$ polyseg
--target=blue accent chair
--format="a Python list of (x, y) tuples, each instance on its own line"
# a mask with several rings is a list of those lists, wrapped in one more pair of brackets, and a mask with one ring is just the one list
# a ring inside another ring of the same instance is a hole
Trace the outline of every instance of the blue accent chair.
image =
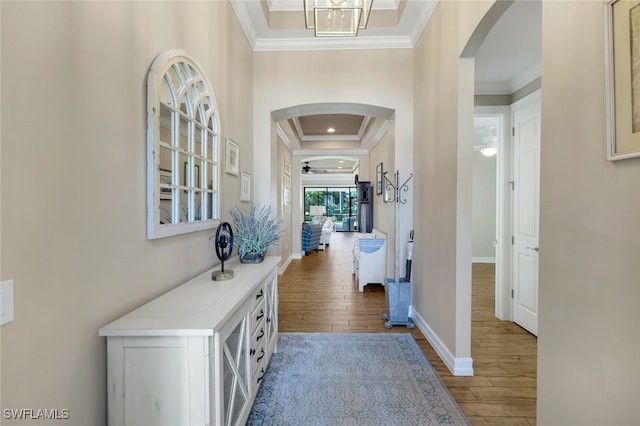
[(306, 255), (312, 250), (318, 251), (319, 246), (322, 233), (322, 225), (316, 224), (304, 223), (302, 226), (302, 252)]

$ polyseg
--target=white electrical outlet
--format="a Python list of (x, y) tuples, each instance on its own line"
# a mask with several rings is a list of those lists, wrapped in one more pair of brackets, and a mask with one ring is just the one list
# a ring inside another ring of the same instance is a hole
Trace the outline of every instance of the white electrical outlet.
[(0, 326), (11, 322), (14, 320), (14, 299), (13, 280), (9, 280), (0, 283)]

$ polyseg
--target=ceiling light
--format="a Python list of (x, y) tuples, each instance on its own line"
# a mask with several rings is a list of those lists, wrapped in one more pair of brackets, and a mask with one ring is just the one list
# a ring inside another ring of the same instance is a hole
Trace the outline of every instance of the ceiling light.
[(334, 133), (335, 131), (336, 130), (332, 127), (329, 127), (327, 130), (328, 133)]
[(492, 156), (496, 154), (497, 152), (497, 148), (494, 146), (485, 146), (480, 149), (480, 151), (481, 153), (486, 156)]
[(343, 163), (346, 161), (342, 160), (339, 160), (339, 163)]
[(497, 152), (497, 144), (498, 140), (497, 136), (488, 136), (486, 137), (482, 137), (481, 140), (485, 145), (480, 148), (480, 152), (484, 155), (489, 157), (495, 155)]
[(315, 29), (315, 36), (357, 36), (358, 29), (366, 29), (373, 0), (303, 0), (304, 5), (305, 21), (306, 29)]

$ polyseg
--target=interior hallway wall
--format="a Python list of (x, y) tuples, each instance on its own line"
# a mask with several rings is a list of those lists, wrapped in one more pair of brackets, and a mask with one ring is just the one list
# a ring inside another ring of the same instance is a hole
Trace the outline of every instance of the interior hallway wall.
[[(384, 203), (384, 193), (386, 189), (385, 180), (382, 181), (382, 195), (377, 195), (377, 167), (381, 162), (383, 165), (383, 170), (387, 172), (387, 178), (394, 182), (395, 164), (394, 154), (395, 150), (394, 137), (395, 133), (394, 122), (393, 118), (390, 119), (386, 133), (370, 154), (369, 169), (369, 174), (371, 186), (371, 198), (373, 201), (373, 228), (380, 230), (386, 234), (386, 250), (388, 254), (392, 254), (396, 253), (396, 234), (395, 203)], [(386, 273), (384, 278), (389, 277), (396, 278), (396, 265), (395, 258), (399, 258), (398, 254), (393, 255), (387, 255)], [(402, 197), (406, 197), (405, 193)]]
[[(15, 321), (2, 327), (2, 408), (69, 408), (70, 418), (64, 425), (106, 425), (106, 339), (98, 337), (98, 328), (213, 266), (217, 262), (210, 239), (216, 229), (151, 241), (146, 238), (146, 79), (149, 66), (161, 51), (171, 48), (185, 49), (204, 69), (216, 94), (221, 120), (221, 144), (228, 135), (240, 144), (240, 169), (250, 171), (253, 165), (251, 117), (252, 109), (252, 52), (228, 2), (1, 2), (2, 78), (2, 224), (2, 280), (15, 279)], [(223, 174), (221, 178), (221, 212), (228, 220), (228, 208), (239, 200), (239, 177)], [(26, 420), (14, 422), (3, 418), (2, 424), (29, 424)]]
[[(263, 135), (269, 135), (272, 124), (271, 112), (297, 105), (317, 103), (333, 103), (338, 102), (368, 104), (395, 110), (395, 126), (394, 145), (396, 166), (404, 170), (412, 170), (413, 115), (413, 98), (412, 89), (413, 55), (411, 49), (388, 49), (384, 50), (351, 50), (291, 52), (254, 52), (254, 147), (257, 197), (260, 202), (271, 203), (273, 199), (271, 195), (273, 183), (277, 177), (272, 175), (275, 159), (270, 138)], [(299, 238), (296, 234), (302, 223), (302, 214), (293, 211), (293, 251), (295, 254)], [(411, 209), (413, 197), (409, 197), (410, 201), (398, 220), (409, 228), (412, 222)], [(302, 199), (294, 197), (293, 209), (300, 208)], [(392, 261), (404, 263), (404, 259), (395, 259)]]
[(496, 156), (487, 157), (479, 151), (474, 151), (473, 156), (473, 210), (472, 214), (473, 218), (473, 237), (472, 254), (474, 261), (487, 262), (495, 261), (495, 251), (494, 242), (496, 238), (496, 173), (497, 167)]
[(598, 2), (564, 2), (544, 1), (543, 5), (542, 68), (543, 77), (541, 131), (539, 339), (538, 344), (538, 423), (542, 425), (563, 424), (586, 425), (625, 425), (640, 424), (640, 407), (637, 396), (640, 392), (640, 312), (637, 308), (640, 292), (640, 158), (611, 162), (606, 160), (605, 98), (603, 5)]
[[(472, 139), (462, 141), (458, 125), (461, 112), (459, 97), (460, 54), (478, 23), (491, 4), (487, 2), (439, 2), (431, 19), (414, 50), (414, 172), (415, 190), (414, 195), (415, 237), (412, 279), (414, 285), (413, 302), (414, 310), (426, 323), (438, 342), (450, 367), (458, 359), (468, 363), (471, 357), (470, 335), (471, 321), (471, 196), (472, 186), (471, 169)], [(473, 127), (473, 89), (470, 90), (469, 121), (460, 125), (471, 131)], [(469, 168), (458, 169), (461, 154)], [(473, 73), (467, 70), (470, 80), (467, 84), (473, 84)], [(458, 142), (469, 151), (459, 152)], [(469, 206), (460, 206), (464, 202)]]

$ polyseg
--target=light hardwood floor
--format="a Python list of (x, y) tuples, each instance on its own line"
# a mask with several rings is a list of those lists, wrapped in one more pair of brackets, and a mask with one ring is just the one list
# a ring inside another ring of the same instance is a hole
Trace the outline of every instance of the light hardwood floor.
[(279, 280), (279, 331), (284, 332), (411, 332), (413, 336), (449, 390), (473, 425), (536, 425), (536, 385), (537, 339), (515, 324), (497, 320), (494, 315), (494, 268), (492, 264), (473, 264), (472, 321), (472, 355), (475, 375), (471, 377), (453, 377), (418, 328), (410, 330), (401, 325), (386, 329), (380, 315), (385, 312), (384, 288), (379, 285), (367, 285), (363, 293), (359, 293), (351, 271), (351, 233), (333, 233), (330, 246), (324, 251), (313, 252), (299, 260), (293, 260)]

